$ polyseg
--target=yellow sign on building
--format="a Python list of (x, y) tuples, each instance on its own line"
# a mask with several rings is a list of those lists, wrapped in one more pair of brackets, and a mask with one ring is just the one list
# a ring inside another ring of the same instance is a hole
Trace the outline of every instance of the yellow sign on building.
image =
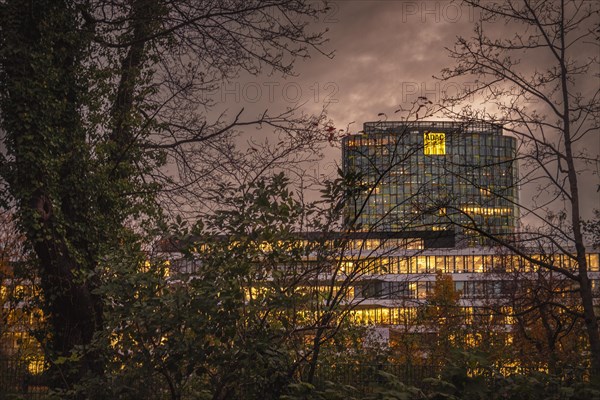
[(424, 132), (424, 155), (446, 155), (446, 148), (445, 133)]

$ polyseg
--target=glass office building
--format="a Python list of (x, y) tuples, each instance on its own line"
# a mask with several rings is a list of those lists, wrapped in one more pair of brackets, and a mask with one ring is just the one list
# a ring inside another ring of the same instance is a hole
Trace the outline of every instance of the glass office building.
[(513, 234), (518, 220), (518, 201), (516, 149), (516, 139), (502, 134), (502, 127), (494, 124), (439, 121), (421, 121), (417, 122), (366, 122), (362, 133), (345, 137), (342, 142), (344, 172), (353, 172), (359, 181), (361, 189), (347, 205), (346, 212), (347, 221), (364, 231), (443, 230), (455, 230), (458, 238), (465, 239), (472, 244), (481, 243), (480, 236), (468, 227), (476, 227), (496, 235)]

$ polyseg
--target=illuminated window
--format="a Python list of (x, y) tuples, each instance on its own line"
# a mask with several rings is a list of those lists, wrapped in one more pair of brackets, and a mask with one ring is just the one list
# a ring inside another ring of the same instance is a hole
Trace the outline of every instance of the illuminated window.
[(588, 267), (590, 271), (599, 271), (600, 269), (600, 264), (599, 260), (600, 260), (599, 254), (589, 254), (587, 255), (588, 261)]
[(354, 263), (350, 261), (342, 261), (340, 264), (340, 269), (341, 271), (346, 273), (350, 273), (353, 271)]
[(446, 155), (446, 148), (445, 133), (436, 133), (424, 132), (424, 155)]
[(38, 375), (42, 373), (46, 369), (46, 365), (44, 360), (42, 359), (30, 359), (27, 364), (27, 368), (28, 372), (32, 375)]

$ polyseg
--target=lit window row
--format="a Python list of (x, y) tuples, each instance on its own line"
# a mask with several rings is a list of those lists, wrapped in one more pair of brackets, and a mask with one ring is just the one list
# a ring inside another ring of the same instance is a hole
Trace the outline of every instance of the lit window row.
[(477, 207), (461, 207), (461, 211), (468, 214), (476, 214), (488, 216), (497, 215), (507, 215), (512, 214), (512, 208), (499, 208)]
[[(354, 293), (357, 299), (418, 299), (422, 300), (426, 299), (434, 293), (436, 281), (403, 281), (399, 282), (393, 281), (379, 281), (375, 280), (362, 283), (354, 287)], [(454, 290), (464, 299), (485, 299), (506, 298), (512, 294), (520, 292), (524, 293), (530, 285), (536, 284), (526, 280), (511, 281), (513, 280), (459, 280), (454, 282)], [(567, 289), (577, 289), (570, 284), (558, 284), (557, 282), (556, 287), (557, 292), (561, 297), (572, 296), (575, 294)], [(599, 296), (598, 289), (599, 280), (592, 280), (595, 298)]]
[[(372, 258), (366, 258), (355, 262), (352, 267), (375, 274), (432, 274), (438, 271), (445, 273), (473, 273), (506, 271), (531, 272), (537, 271), (538, 267), (521, 256), (513, 255), (432, 255), (429, 256), (420, 255), (409, 257), (397, 257), (391, 256)], [(532, 259), (571, 269), (576, 268), (576, 262), (572, 257), (562, 254), (545, 256), (533, 255)], [(589, 271), (596, 272), (600, 270), (599, 261), (599, 254), (595, 253), (586, 255)]]
[[(378, 308), (356, 309), (351, 311), (350, 317), (353, 322), (361, 324), (378, 325), (406, 325), (423, 326), (424, 321), (429, 320), (432, 324), (432, 328), (436, 328), (435, 319), (431, 317), (435, 312), (429, 315), (426, 307), (394, 307), (390, 308), (384, 307), (376, 307)], [(459, 325), (469, 325), (473, 324), (482, 325), (510, 325), (514, 323), (514, 318), (510, 316), (510, 309), (505, 313), (493, 313), (483, 308), (467, 307), (459, 307), (454, 309), (453, 315), (444, 316), (444, 322)]]

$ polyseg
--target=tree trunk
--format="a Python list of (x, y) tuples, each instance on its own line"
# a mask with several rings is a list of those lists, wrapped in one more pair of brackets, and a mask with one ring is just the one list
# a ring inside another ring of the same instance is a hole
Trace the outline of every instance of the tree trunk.
[(561, 73), (561, 83), (563, 106), (563, 134), (565, 146), (565, 158), (567, 166), (571, 208), (571, 215), (573, 232), (580, 283), (580, 293), (584, 314), (584, 319), (590, 346), (592, 374), (595, 380), (600, 381), (600, 337), (597, 318), (594, 309), (591, 285), (588, 275), (588, 269), (586, 257), (586, 250), (582, 233), (579, 192), (577, 173), (572, 147), (569, 87), (566, 52), (567, 46), (565, 42), (564, 0), (561, 4), (562, 10), (560, 31), (561, 45), (560, 61)]
[[(96, 267), (98, 242), (97, 227), (89, 219), (92, 199), (86, 181), (88, 173), (86, 135), (79, 116), (86, 90), (82, 82), (79, 67), (84, 50), (89, 44), (89, 37), (79, 31), (75, 9), (68, 2), (38, 0), (29, 2), (9, 1), (2, 3), (2, 22), (1, 66), (3, 125), (7, 133), (7, 148), (14, 157), (13, 169), (2, 172), (18, 205), (20, 226), (36, 254), (43, 295), (44, 308), (52, 329), (47, 349), (55, 388), (70, 389), (86, 374), (101, 375), (103, 371), (102, 360), (98, 353), (90, 349), (95, 332), (102, 329), (102, 300), (92, 292), (96, 285), (94, 280), (89, 278)], [(73, 350), (83, 351), (71, 358)]]

